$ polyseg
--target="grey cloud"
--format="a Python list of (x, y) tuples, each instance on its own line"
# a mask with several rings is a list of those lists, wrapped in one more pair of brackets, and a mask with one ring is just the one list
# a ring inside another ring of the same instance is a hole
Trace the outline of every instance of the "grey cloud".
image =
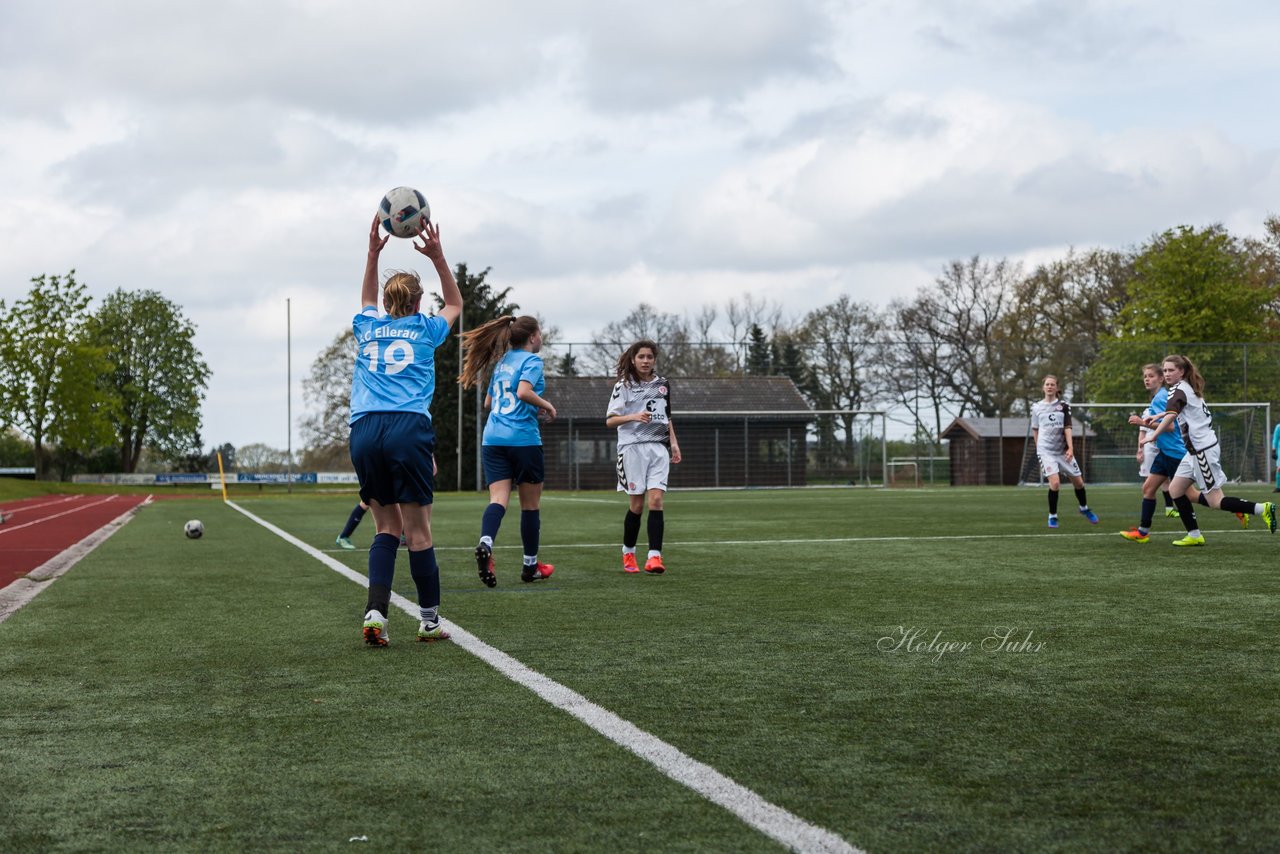
[(792, 76), (820, 76), (835, 72), (825, 53), (831, 26), (822, 4), (808, 0), (762, 0), (758, 2), (671, 4), (659, 15), (644, 3), (620, 6), (581, 33), (587, 57), (583, 86), (588, 101), (601, 112), (654, 109), (701, 99), (719, 102), (733, 100), (773, 78)]

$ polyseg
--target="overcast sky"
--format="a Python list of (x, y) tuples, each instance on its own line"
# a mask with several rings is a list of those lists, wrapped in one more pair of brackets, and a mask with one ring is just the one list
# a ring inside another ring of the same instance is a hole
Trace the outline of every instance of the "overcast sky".
[[(743, 294), (782, 302), (795, 317), (844, 295), (881, 305), (930, 284), (947, 260), (978, 254), (1037, 263), (1076, 247), (1130, 247), (1173, 225), (1221, 222), (1238, 234), (1260, 234), (1266, 215), (1280, 212), (1279, 5), (1264, 2), (923, 0), (733, 0), (356, 3), (322, 0), (230, 2), (0, 0), (0, 298), (10, 303), (28, 293), (31, 277), (74, 270), (98, 301), (115, 288), (159, 290), (183, 307), (213, 374), (203, 416), (205, 444), (287, 443), (285, 303), (292, 300), (293, 420), (302, 414), (301, 378), (316, 355), (357, 311), (368, 223), (384, 190), (406, 184), (427, 194), (450, 262), (483, 269), (523, 307), (559, 328), (562, 341), (582, 341), (644, 300), (667, 312), (689, 313)], [(383, 266), (431, 269), (404, 241), (390, 241)]]

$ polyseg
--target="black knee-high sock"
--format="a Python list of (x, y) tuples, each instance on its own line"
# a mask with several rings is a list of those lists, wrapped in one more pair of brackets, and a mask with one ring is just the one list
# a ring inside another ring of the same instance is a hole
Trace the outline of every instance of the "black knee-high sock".
[(1075, 494), (1077, 498), (1080, 507), (1088, 507), (1088, 504), (1086, 495), (1086, 491), (1084, 487), (1079, 487), (1074, 489)]
[(399, 536), (387, 533), (380, 533), (375, 535), (368, 557), (368, 573), (369, 581), (367, 610), (378, 610), (384, 617), (389, 615), (388, 611), (391, 587), (393, 582), (396, 556), (399, 545)]
[(535, 558), (538, 553), (540, 536), (540, 510), (522, 510), (520, 524), (521, 536), (524, 555)]
[(340, 535), (341, 538), (348, 538), (359, 524), (366, 512), (366, 509), (358, 503), (352, 511)]
[(1162, 491), (1164, 502), (1166, 508), (1173, 507), (1173, 502), (1172, 498), (1170, 494), (1166, 489)]
[(1223, 496), (1218, 509), (1233, 513), (1252, 514), (1255, 508), (1253, 502), (1246, 501), (1235, 497)]
[(491, 541), (495, 541), (502, 521), (506, 511), (505, 505), (491, 502), (486, 508), (482, 516), (482, 522), (481, 537), (489, 537)]
[(624, 533), (623, 544), (625, 548), (634, 549), (638, 540), (641, 518), (640, 514), (635, 513), (628, 509), (624, 521)]
[(441, 598), (441, 589), (438, 565), (433, 547), (423, 550), (409, 552), (409, 561), (410, 571), (417, 590), (421, 618), (428, 623), (435, 622)]
[(1057, 515), (1059, 494), (1058, 490), (1054, 490), (1050, 489), (1048, 495), (1049, 515)]
[(1204, 493), (1199, 493), (1196, 503), (1207, 507), (1211, 506), (1208, 501)]
[(1153, 518), (1156, 505), (1155, 499), (1149, 499), (1143, 498), (1141, 506), (1141, 518), (1139, 527), (1145, 530), (1149, 530), (1152, 526)]
[(661, 552), (663, 543), (664, 529), (664, 516), (663, 511), (649, 509), (648, 516), (647, 531), (650, 551)]
[(1198, 524), (1191, 501), (1185, 495), (1174, 498), (1174, 503), (1179, 512), (1180, 519), (1184, 525), (1185, 528), (1189, 533), (1197, 528)]

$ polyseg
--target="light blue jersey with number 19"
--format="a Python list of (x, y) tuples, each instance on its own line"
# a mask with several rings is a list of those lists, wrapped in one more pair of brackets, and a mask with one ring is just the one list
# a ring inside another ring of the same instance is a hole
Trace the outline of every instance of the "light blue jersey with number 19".
[(483, 434), (483, 444), (487, 446), (538, 446), (542, 444), (537, 418), (538, 408), (516, 397), (521, 381), (528, 381), (538, 395), (546, 390), (541, 356), (525, 350), (509, 350), (494, 368), (488, 391), (491, 402), (490, 411)]
[(352, 320), (357, 344), (357, 354), (352, 383), (350, 424), (369, 412), (416, 412), (430, 417), (429, 409), (435, 390), (434, 351), (447, 339), (449, 323), (439, 315), (412, 314), (397, 319), (379, 312), (373, 307), (367, 307)]

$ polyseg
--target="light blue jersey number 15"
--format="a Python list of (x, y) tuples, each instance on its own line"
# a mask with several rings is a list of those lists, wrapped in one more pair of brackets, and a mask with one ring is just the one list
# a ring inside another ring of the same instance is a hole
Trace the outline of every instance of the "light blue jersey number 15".
[(510, 383), (504, 380), (495, 383), (495, 392), (493, 404), (493, 409), (499, 414), (504, 415), (508, 415), (515, 411), (518, 400), (511, 390)]

